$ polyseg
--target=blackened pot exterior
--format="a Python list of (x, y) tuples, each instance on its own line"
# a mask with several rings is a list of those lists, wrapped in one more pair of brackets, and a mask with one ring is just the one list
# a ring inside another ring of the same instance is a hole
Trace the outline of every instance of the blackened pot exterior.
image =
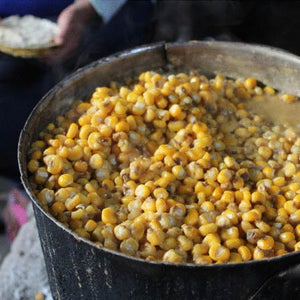
[(68, 108), (74, 100), (90, 95), (96, 86), (106, 85), (110, 81), (134, 75), (147, 70), (198, 69), (205, 74), (221, 73), (227, 76), (238, 77), (255, 77), (265, 83), (284, 91), (288, 91), (299, 95), (300, 59), (290, 54), (274, 49), (237, 43), (209, 42), (199, 42), (180, 44), (158, 44), (141, 47), (103, 59), (77, 71), (53, 88), (37, 105), (28, 119), (20, 136), (18, 156), (22, 182), (33, 203), (40, 238), (44, 255), (52, 293), (55, 299), (189, 299), (193, 296), (197, 299), (264, 299), (285, 299), (292, 296), (300, 296), (300, 290), (293, 278), (300, 279), (299, 270), (285, 272), (300, 263), (300, 253), (293, 253), (274, 258), (244, 263), (201, 266), (189, 264), (174, 264), (144, 261), (126, 256), (120, 253), (96, 247), (93, 243), (79, 237), (64, 227), (51, 216), (43, 211), (34, 195), (28, 179), (27, 168), (27, 155), (31, 143), (45, 125)]
[[(275, 261), (271, 260), (257, 262), (225, 265), (193, 266), (144, 262), (98, 249), (83, 241), (78, 239), (48, 218), (35, 205), (35, 213), (52, 293), (55, 299), (174, 299), (217, 299), (249, 299), (270, 276), (299, 262), (299, 255), (291, 255)], [(269, 295), (273, 295), (275, 299), (285, 299), (289, 296), (299, 294), (299, 286), (293, 286), (283, 280), (278, 280), (279, 289), (273, 288)], [(273, 299), (260, 297), (258, 299)]]

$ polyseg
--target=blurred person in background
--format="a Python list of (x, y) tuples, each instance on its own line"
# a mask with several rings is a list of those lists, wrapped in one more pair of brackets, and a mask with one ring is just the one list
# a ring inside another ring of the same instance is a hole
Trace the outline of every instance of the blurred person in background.
[(19, 188), (19, 173), (17, 165), (17, 146), (19, 134), (27, 118), (35, 105), (51, 87), (69, 73), (79, 67), (109, 54), (144, 43), (149, 42), (148, 28), (151, 21), (152, 6), (151, 1), (97, 0), (79, 0), (75, 1), (67, 0), (0, 0), (0, 19), (13, 15), (31, 15), (56, 21), (60, 30), (59, 34), (55, 37), (55, 41), (59, 48), (54, 55), (41, 59), (23, 59), (0, 53), (0, 183), (0, 230), (4, 220), (8, 238), (12, 241), (20, 228), (27, 220), (26, 206), (29, 201), (26, 196)]
[(67, 74), (77, 68), (94, 60), (117, 51), (143, 43), (148, 42), (146, 33), (150, 21), (152, 9), (151, 1), (99, 0), (79, 0), (75, 1), (69, 0), (0, 0), (0, 19), (13, 15), (31, 15), (56, 21), (60, 29), (60, 33), (55, 37), (55, 41), (60, 47), (55, 54), (42, 60), (17, 58), (0, 53), (0, 137), (0, 176), (18, 179), (19, 175), (17, 165), (17, 145), (19, 134), (29, 114), (34, 106), (53, 85)]

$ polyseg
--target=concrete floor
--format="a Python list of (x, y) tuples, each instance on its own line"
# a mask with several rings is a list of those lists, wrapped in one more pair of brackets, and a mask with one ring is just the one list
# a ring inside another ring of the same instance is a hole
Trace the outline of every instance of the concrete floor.
[(8, 252), (10, 247), (6, 236), (4, 235), (0, 235), (0, 266), (4, 258)]

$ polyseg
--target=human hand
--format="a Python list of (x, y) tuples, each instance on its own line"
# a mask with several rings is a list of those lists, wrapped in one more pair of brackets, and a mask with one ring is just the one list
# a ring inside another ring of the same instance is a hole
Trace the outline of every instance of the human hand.
[(74, 55), (79, 45), (88, 20), (97, 15), (94, 9), (91, 5), (88, 0), (80, 0), (75, 2), (63, 10), (59, 16), (57, 22), (60, 31), (55, 37), (55, 42), (60, 48), (51, 56), (45, 59), (46, 63), (51, 64), (57, 64), (62, 62), (73, 55)]

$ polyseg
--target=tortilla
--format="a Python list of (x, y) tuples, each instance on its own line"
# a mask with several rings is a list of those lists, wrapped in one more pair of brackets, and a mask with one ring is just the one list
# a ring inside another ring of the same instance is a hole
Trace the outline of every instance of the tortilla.
[(55, 50), (57, 46), (54, 41), (54, 37), (59, 31), (57, 24), (46, 19), (39, 18), (29, 15), (23, 17), (15, 16), (11, 16), (2, 20), (0, 24), (0, 51), (16, 56), (27, 57), (36, 57), (48, 55)]

